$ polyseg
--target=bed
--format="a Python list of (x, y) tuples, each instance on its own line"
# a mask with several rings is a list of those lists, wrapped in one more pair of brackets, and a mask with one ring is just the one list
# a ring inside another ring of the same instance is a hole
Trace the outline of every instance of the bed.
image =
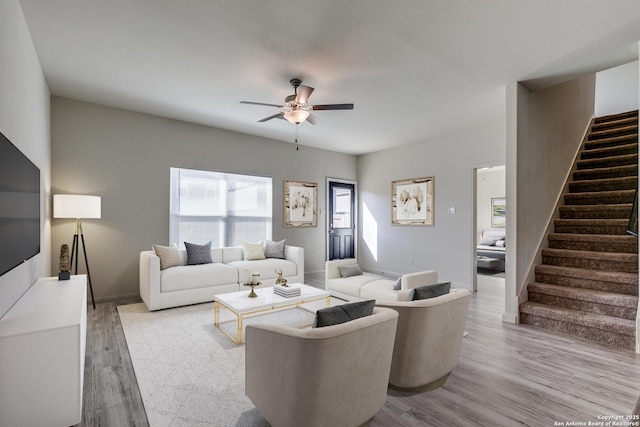
[(482, 231), (480, 239), (477, 245), (477, 267), (480, 269), (490, 270), (498, 272), (506, 270), (505, 269), (506, 245), (504, 229), (490, 229)]

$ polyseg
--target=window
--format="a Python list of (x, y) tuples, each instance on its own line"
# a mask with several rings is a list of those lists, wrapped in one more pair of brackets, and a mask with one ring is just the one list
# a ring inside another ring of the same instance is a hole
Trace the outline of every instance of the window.
[(240, 245), (243, 241), (252, 242), (271, 238), (272, 228), (272, 178), (176, 168), (171, 168), (170, 201), (170, 244), (182, 247), (185, 241), (201, 244), (211, 241), (213, 247), (233, 246)]

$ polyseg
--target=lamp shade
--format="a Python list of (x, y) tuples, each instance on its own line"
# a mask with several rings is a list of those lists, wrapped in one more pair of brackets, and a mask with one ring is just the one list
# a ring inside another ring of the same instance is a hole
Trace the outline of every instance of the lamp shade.
[(304, 121), (308, 118), (310, 114), (309, 111), (296, 108), (290, 111), (284, 113), (284, 118), (290, 122), (294, 124), (298, 124)]
[(97, 219), (101, 218), (101, 196), (76, 195), (53, 195), (53, 218), (71, 218), (76, 219), (80, 218), (85, 219)]

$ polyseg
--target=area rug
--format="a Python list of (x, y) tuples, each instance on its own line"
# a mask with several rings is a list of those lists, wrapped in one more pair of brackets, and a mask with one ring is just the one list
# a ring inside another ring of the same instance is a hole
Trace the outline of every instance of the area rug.
[[(117, 307), (150, 427), (180, 426), (269, 426), (244, 394), (244, 345), (236, 345), (213, 325), (213, 303), (209, 303), (149, 312), (144, 303)], [(313, 322), (314, 314), (302, 309), (293, 309), (246, 319), (244, 324), (261, 323), (274, 323), (297, 327), (302, 327)], [(221, 321), (236, 319), (228, 311), (221, 309)], [(325, 306), (324, 301), (305, 305), (309, 309), (314, 310)], [(235, 321), (222, 325), (230, 333), (235, 332)], [(345, 303), (333, 298), (332, 305)]]

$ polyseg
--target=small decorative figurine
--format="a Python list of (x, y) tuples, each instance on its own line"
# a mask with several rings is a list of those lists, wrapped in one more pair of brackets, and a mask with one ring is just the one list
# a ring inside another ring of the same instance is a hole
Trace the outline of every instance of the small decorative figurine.
[(282, 269), (275, 269), (274, 271), (278, 276), (275, 282), (276, 285), (282, 285), (280, 286), (288, 287), (286, 279), (282, 277), (283, 272)]
[(63, 244), (60, 249), (59, 268), (59, 280), (69, 280), (70, 278), (69, 252), (68, 244)]

